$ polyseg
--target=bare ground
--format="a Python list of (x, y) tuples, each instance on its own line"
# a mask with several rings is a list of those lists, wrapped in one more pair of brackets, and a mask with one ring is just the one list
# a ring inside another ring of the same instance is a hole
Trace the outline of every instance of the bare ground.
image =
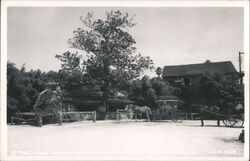
[(63, 126), (53, 125), (45, 125), (42, 127), (36, 127), (28, 125), (22, 125), (18, 126), (12, 125), (8, 125), (8, 155), (17, 156), (39, 156), (43, 155), (54, 156), (83, 156), (87, 155), (91, 156), (102, 155), (111, 155), (115, 156), (126, 155), (130, 156), (137, 155), (147, 156), (158, 155), (167, 157), (172, 156), (179, 156), (183, 157), (188, 156), (203, 156), (208, 157), (212, 156), (229, 157), (243, 157), (244, 144), (236, 141), (241, 131), (241, 128), (216, 127), (216, 121), (205, 121), (205, 127), (200, 127), (200, 121), (185, 121), (181, 123), (174, 123), (170, 121), (161, 122), (123, 121), (98, 121), (95, 123), (84, 121), (86, 122), (78, 122), (63, 124)]

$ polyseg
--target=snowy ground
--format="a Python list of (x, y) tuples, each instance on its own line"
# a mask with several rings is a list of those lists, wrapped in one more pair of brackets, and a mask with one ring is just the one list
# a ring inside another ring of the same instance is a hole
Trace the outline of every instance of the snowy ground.
[(41, 128), (28, 125), (22, 125), (18, 126), (12, 125), (8, 125), (8, 154), (14, 156), (25, 156), (29, 155), (38, 156), (42, 155), (57, 156), (86, 156), (109, 155), (116, 156), (126, 155), (129, 156), (137, 155), (148, 156), (158, 155), (167, 157), (172, 156), (203, 156), (208, 157), (212, 156), (227, 157), (242, 157), (243, 155), (244, 144), (236, 140), (241, 132), (241, 128), (216, 127), (216, 121), (205, 121), (205, 127), (200, 127), (200, 121), (185, 121), (181, 123), (174, 123), (170, 121), (163, 122), (121, 121), (97, 121), (96, 123), (88, 122), (79, 122), (63, 124), (63, 126), (53, 125), (45, 125)]

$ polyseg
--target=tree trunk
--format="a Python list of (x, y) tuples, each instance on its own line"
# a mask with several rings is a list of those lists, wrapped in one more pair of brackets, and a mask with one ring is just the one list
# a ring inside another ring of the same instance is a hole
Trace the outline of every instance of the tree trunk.
[(106, 112), (109, 112), (109, 105), (107, 100), (106, 103)]
[(103, 102), (103, 107), (105, 107), (105, 111), (106, 113), (109, 112), (109, 107), (108, 100), (106, 98)]
[(108, 85), (106, 85), (104, 89), (103, 96), (103, 104), (105, 108), (106, 113), (109, 112), (109, 108), (108, 99), (109, 98), (108, 91)]

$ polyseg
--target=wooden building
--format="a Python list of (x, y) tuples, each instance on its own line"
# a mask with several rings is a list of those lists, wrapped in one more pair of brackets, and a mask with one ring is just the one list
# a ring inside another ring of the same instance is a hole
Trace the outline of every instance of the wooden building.
[(194, 83), (204, 74), (209, 73), (207, 74), (221, 73), (226, 75), (229, 74), (233, 74), (237, 73), (237, 72), (234, 66), (231, 61), (217, 62), (210, 62), (209, 60), (204, 63), (196, 64), (181, 65), (167, 66), (164, 67), (162, 77), (171, 84), (179, 84), (188, 86)]

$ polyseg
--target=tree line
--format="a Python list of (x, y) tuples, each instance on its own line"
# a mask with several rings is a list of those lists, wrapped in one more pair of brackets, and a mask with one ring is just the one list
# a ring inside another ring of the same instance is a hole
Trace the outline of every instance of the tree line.
[[(13, 110), (17, 110), (23, 112), (31, 112), (39, 94), (41, 92), (46, 89), (46, 83), (50, 82), (57, 82), (62, 89), (64, 97), (72, 100), (79, 101), (87, 101), (91, 100), (94, 101), (98, 101), (102, 100), (102, 92), (99, 87), (97, 83), (88, 79), (88, 75), (78, 71), (66, 71), (62, 69), (58, 71), (53, 71), (43, 72), (40, 70), (34, 70), (26, 71), (25, 65), (18, 69), (13, 62), (7, 61), (7, 109), (10, 113)], [(148, 106), (152, 108), (156, 108), (156, 100), (164, 96), (172, 96), (177, 94), (177, 90), (166, 82), (160, 77), (149, 78), (148, 76), (144, 76), (144, 77), (136, 79), (132, 81), (125, 87), (119, 88), (119, 92), (123, 94), (122, 98), (118, 96), (116, 92), (114, 95), (109, 97), (110, 98), (127, 99), (132, 100), (139, 104)]]

